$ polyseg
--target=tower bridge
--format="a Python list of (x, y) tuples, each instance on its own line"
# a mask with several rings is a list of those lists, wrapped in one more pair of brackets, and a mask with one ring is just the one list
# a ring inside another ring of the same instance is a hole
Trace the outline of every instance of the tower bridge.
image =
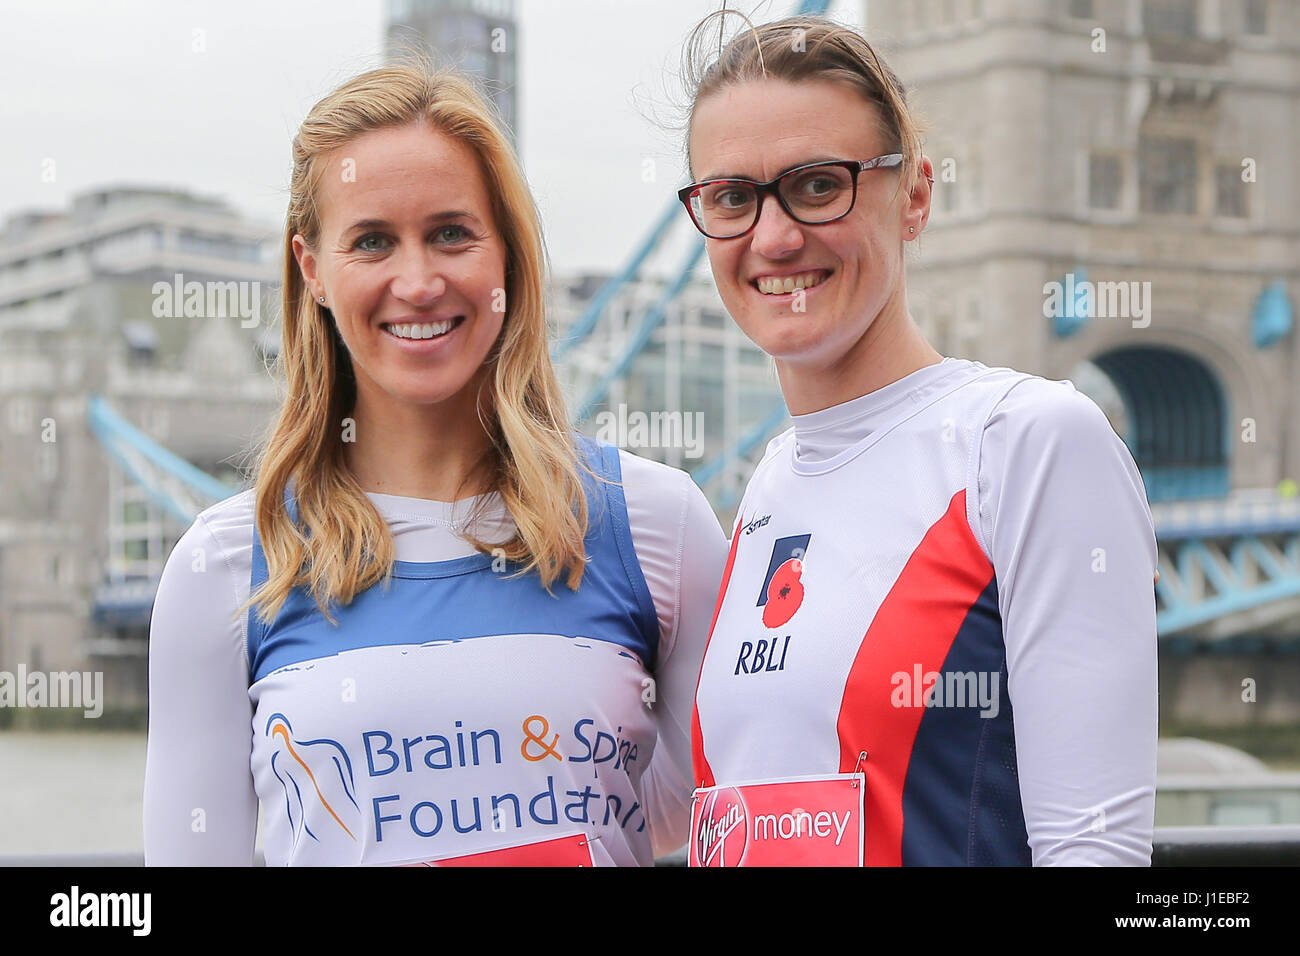
[[(1300, 188), (1292, 131), (1300, 128), (1300, 5), (1274, 4), (1268, 36), (1249, 35), (1240, 19), (1192, 17), (1190, 28), (1212, 45), (1150, 32), (1187, 29), (1188, 20), (1146, 20), (1138, 0), (1099, 0), (1038, 16), (1012, 0), (983, 0), (983, 14), (946, 22), (917, 18), (904, 0), (871, 0), (867, 24), (930, 124), (925, 147), (937, 170), (932, 219), (907, 260), (910, 311), (941, 352), (1072, 381), (1101, 404), (1142, 470), (1156, 527), (1161, 574), (1156, 593), (1162, 655), (1216, 647), (1260, 659), (1297, 646), (1300, 616), (1300, 417), (1293, 412), (1300, 372), (1292, 303), (1300, 274)], [(275, 406), (264, 369), (245, 365), (238, 331), (211, 323), (183, 350), (196, 376), (147, 368), (148, 356), (169, 347), (170, 327), (134, 322), (108, 358), (92, 335), (105, 314), (147, 315), (146, 302), (127, 293), (118, 275), (227, 275), (231, 265), (181, 227), (174, 212), (145, 215), (140, 197), (128, 197), (99, 247), (83, 249), (94, 286), (78, 303), (54, 287), (77, 257), (37, 249), (0, 255), (0, 393), (5, 405), (0, 480), (16, 510), (0, 516), (0, 555), (28, 554), (24, 562), (6, 561), (0, 587), (0, 650), (37, 668), (143, 655), (156, 578), (171, 545), (199, 510), (240, 488), (230, 458)], [(554, 354), (580, 423), (613, 408), (703, 410), (707, 433), (700, 459), (687, 459), (682, 448), (636, 450), (690, 471), (728, 525), (744, 483), (768, 440), (790, 424), (768, 361), (734, 328), (701, 268), (702, 245), (673, 199), (613, 275), (556, 289), (560, 324)], [(1142, 315), (1095, 295), (1051, 303), (1052, 290), (1086, 282), (1138, 284)], [(222, 253), (253, 281), (275, 282), (246, 252), (255, 232), (218, 216), (229, 235)], [(673, 265), (666, 280), (645, 277), (646, 262), (665, 253)], [(58, 446), (42, 447), (38, 435), (46, 417), (59, 423)], [(1291, 693), (1281, 717), (1300, 720), (1300, 701)], [(1091, 51), (1096, 28), (1107, 30), (1107, 52)], [(216, 389), (245, 375), (248, 387)]]

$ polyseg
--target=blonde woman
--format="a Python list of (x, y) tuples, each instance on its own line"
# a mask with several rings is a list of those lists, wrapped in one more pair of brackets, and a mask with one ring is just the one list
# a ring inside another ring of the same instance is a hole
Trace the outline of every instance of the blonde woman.
[(256, 487), (205, 510), (176, 546), (162, 576), (151, 626), (150, 721), (145, 796), (146, 863), (249, 864), (260, 802), (267, 864), (645, 864), (685, 842), (691, 786), (688, 728), (694, 687), (726, 550), (725, 537), (701, 493), (683, 473), (575, 435), (570, 429), (548, 353), (544, 307), (544, 250), (535, 208), (514, 154), (484, 101), (462, 77), (415, 63), (373, 70), (341, 86), (311, 109), (294, 140), (283, 282), (283, 404), (256, 468)]

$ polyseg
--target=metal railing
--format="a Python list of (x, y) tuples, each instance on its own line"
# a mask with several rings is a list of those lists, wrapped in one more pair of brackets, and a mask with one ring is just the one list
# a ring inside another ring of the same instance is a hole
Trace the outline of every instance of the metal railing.
[[(1300, 825), (1268, 825), (1248, 827), (1211, 826), (1157, 827), (1154, 835), (1152, 865), (1158, 867), (1215, 866), (1300, 866)], [(0, 856), (0, 867), (138, 867), (144, 864), (143, 853), (42, 854)], [(685, 850), (657, 859), (656, 866), (685, 866)], [(257, 851), (254, 866), (264, 866), (263, 854)]]
[(1218, 826), (1157, 827), (1153, 844), (1152, 866), (1163, 867), (1208, 866), (1294, 866), (1300, 863), (1300, 825), (1267, 825), (1243, 827)]

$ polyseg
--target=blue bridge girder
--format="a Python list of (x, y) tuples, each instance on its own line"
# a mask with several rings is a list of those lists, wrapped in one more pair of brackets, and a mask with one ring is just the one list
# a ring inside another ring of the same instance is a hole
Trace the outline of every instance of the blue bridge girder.
[(150, 499), (163, 511), (182, 523), (189, 524), (203, 508), (238, 492), (161, 445), (126, 419), (99, 395), (91, 395), (87, 405), (87, 423), (107, 454), (134, 481), (145, 489)]
[(1180, 634), (1196, 635), (1210, 639), (1285, 627), (1300, 616), (1300, 499), (1286, 498), (1267, 492), (1242, 492), (1223, 499), (1152, 506), (1156, 520), (1161, 578), (1156, 586), (1158, 630), (1162, 636)]

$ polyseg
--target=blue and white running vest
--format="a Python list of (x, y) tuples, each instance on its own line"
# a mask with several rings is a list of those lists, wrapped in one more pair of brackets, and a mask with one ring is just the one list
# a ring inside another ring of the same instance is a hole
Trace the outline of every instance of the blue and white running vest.
[[(659, 632), (655, 609), (634, 550), (622, 488), (582, 473), (590, 510), (586, 547), (588, 562), (577, 592), (558, 579), (548, 594), (535, 571), (520, 576), (519, 566), (485, 553), (439, 562), (395, 561), (391, 582), (370, 587), (346, 606), (330, 606), (338, 625), (329, 624), (306, 589), (295, 588), (273, 622), (265, 626), (250, 608), (248, 627), (250, 697), (254, 705), (252, 770), (263, 813), (264, 852), (268, 865), (355, 865), (420, 863), (585, 834), (596, 864), (649, 864), (652, 860), (640, 782), (654, 749), (656, 730), (649, 710)], [(593, 471), (616, 483), (622, 475), (614, 446), (578, 437)], [(267, 580), (265, 556), (254, 532), (251, 588)], [(291, 493), (285, 494), (291, 517), (298, 519)]]

